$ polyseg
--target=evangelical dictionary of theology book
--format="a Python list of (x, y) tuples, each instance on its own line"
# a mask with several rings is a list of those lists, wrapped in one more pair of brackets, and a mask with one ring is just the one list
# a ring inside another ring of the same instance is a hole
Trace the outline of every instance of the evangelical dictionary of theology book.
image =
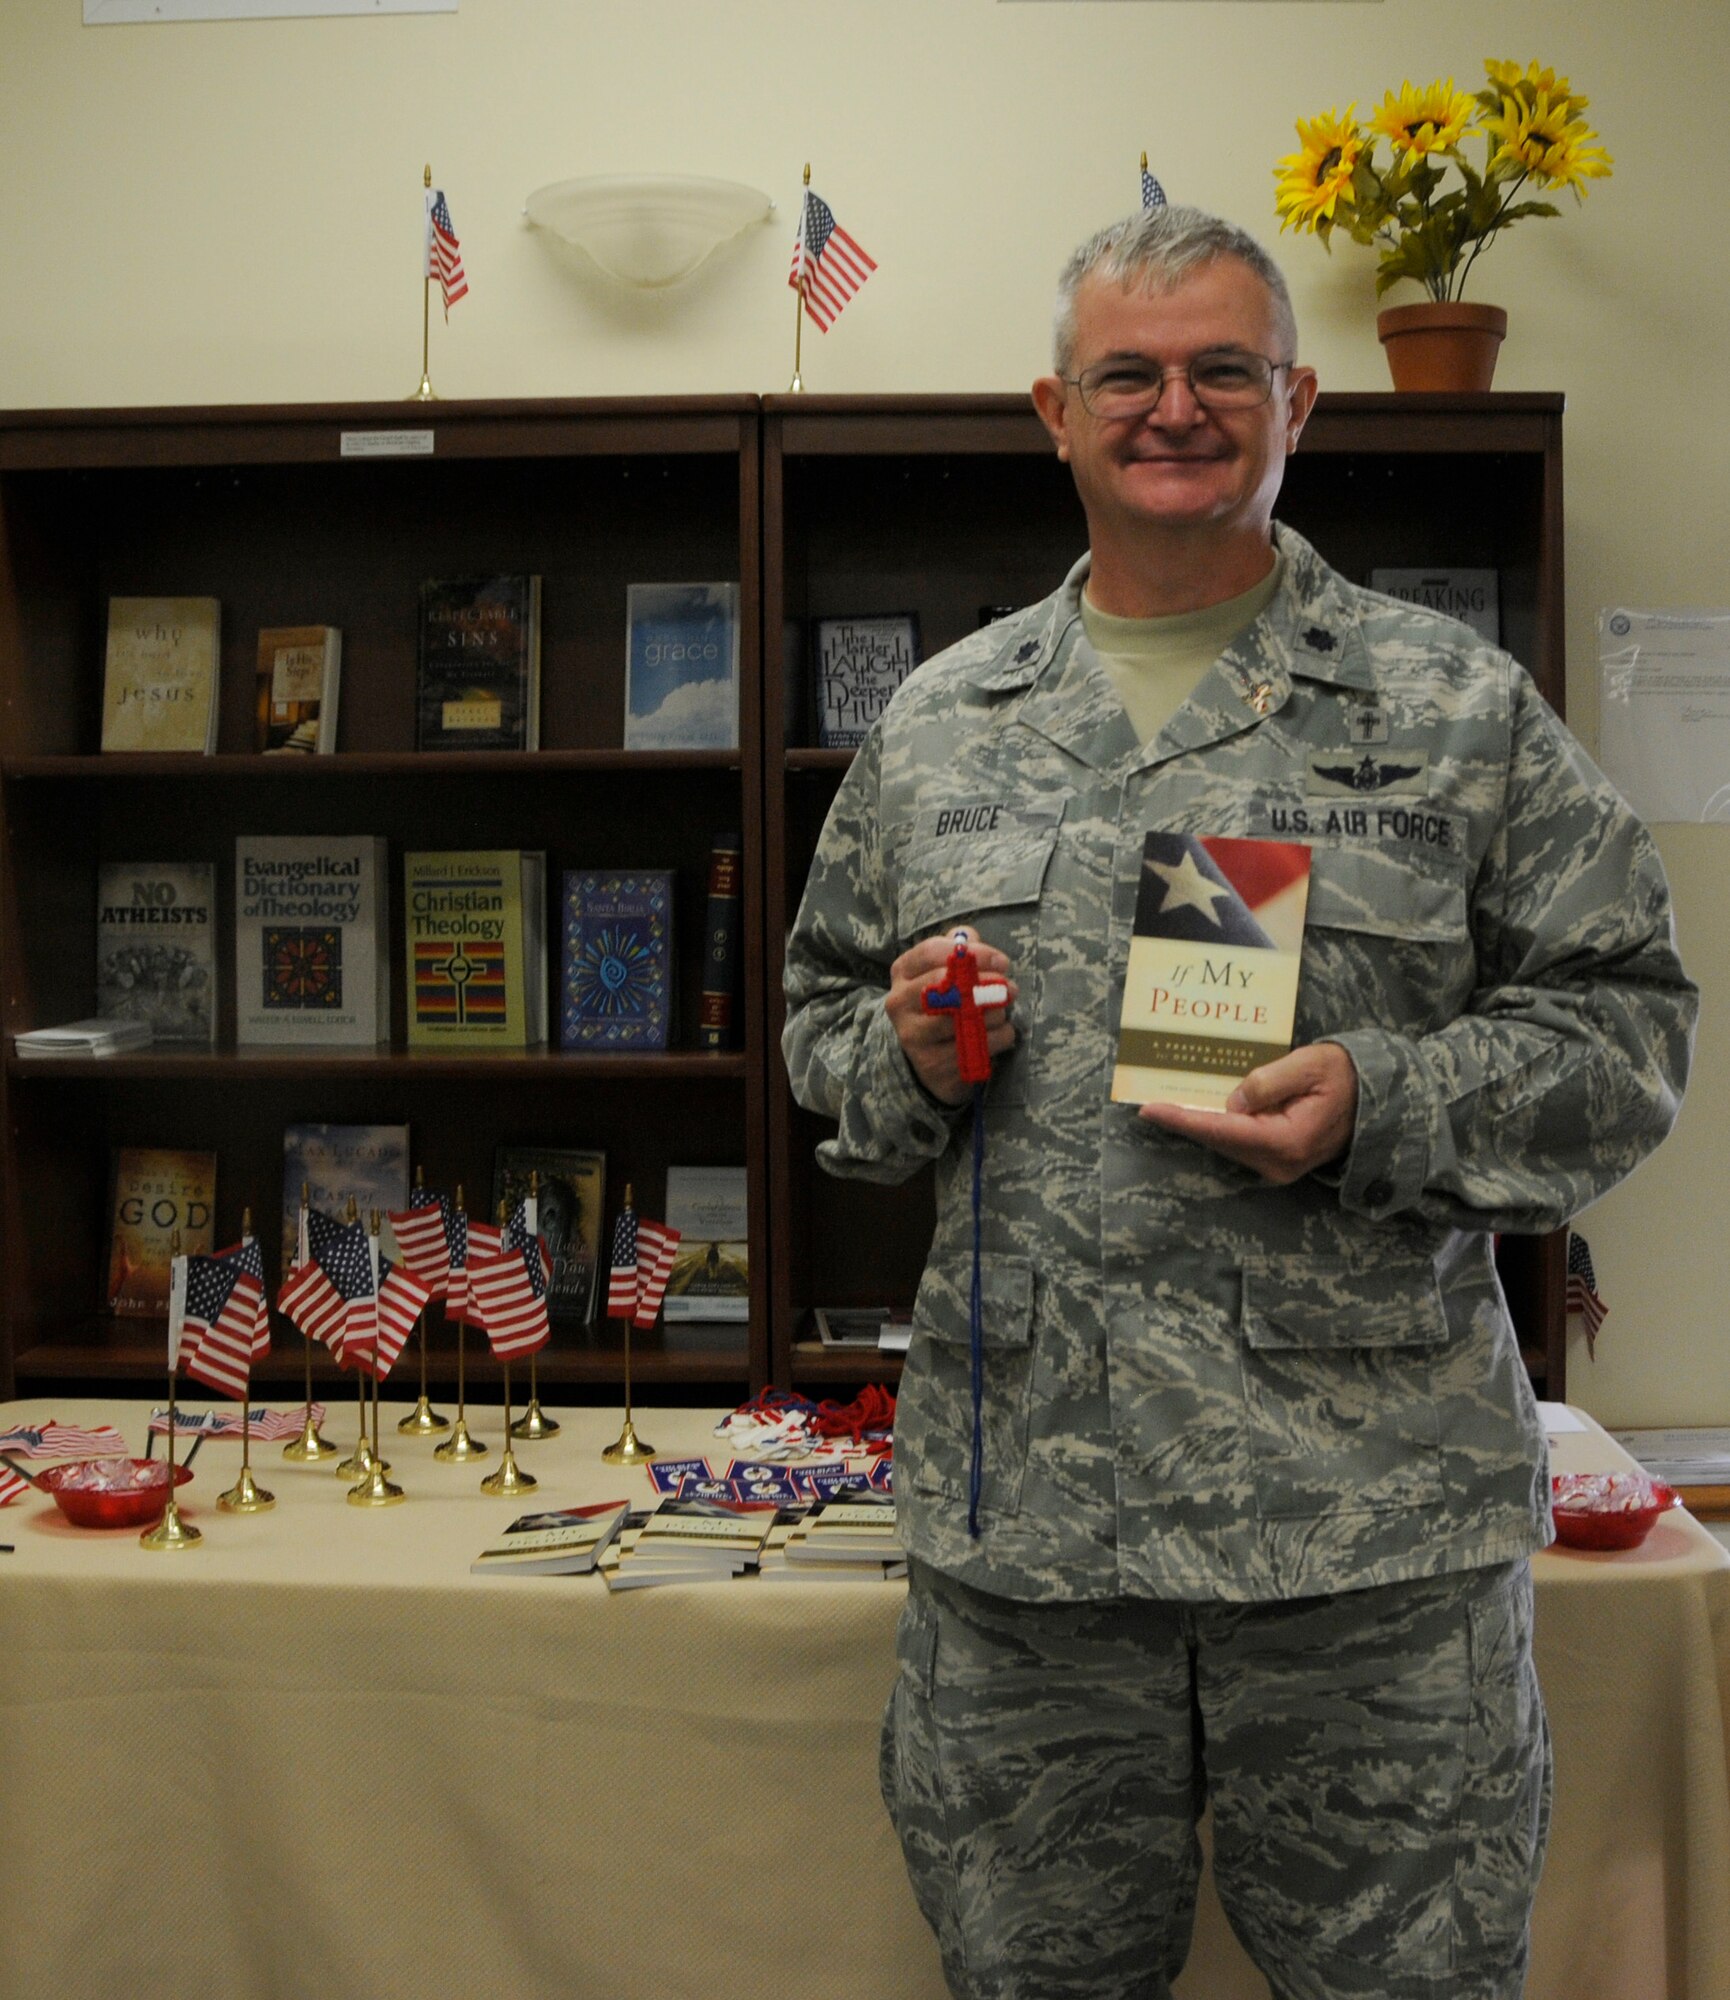
[(214, 869), (210, 863), (104, 863), (98, 869), (96, 1014), (101, 1019), (149, 1024), (155, 1041), (209, 1047), (214, 1044), (216, 1006)]
[(525, 1048), (547, 1040), (547, 961), (545, 919), (545, 854), (537, 851), (495, 850), (406, 854), (404, 862), (408, 1046)]
[(242, 836), (236, 840), (235, 913), (236, 1037), (239, 1044), (373, 1046), (389, 1037), (388, 842), (377, 836)]
[(1304, 843), (1150, 832), (1145, 843), (1111, 1092), (1112, 1101), (1140, 1104), (1154, 1101), (1221, 1111), (1243, 1075), (1289, 1051), (1293, 1032), (1311, 852)]

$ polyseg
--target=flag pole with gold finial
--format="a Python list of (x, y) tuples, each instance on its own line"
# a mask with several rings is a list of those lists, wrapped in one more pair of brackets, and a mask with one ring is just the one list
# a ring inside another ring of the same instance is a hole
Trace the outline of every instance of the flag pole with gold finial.
[(807, 160), (803, 172), (803, 188), (798, 220), (797, 255), (799, 260), (796, 300), (795, 362), (793, 376), (789, 386), (790, 392), (802, 392), (804, 388), (801, 372), (802, 348), (802, 330), (805, 306), (807, 232), (806, 226), (810, 197), (811, 166)]
[(379, 1430), (379, 1398), (380, 1382), (378, 1352), (380, 1330), (376, 1316), (380, 1285), (381, 1259), (379, 1239), (380, 1213), (375, 1207), (370, 1212), (368, 1247), (375, 1310), (371, 1404), (371, 1434), (370, 1465), (347, 1495), (348, 1504), (356, 1506), (385, 1506), (397, 1504), (405, 1498), (404, 1489), (387, 1478), (391, 1467), (382, 1459)]
[[(429, 365), (430, 287), (431, 261), (426, 243), (423, 239), (423, 367), (419, 386), (409, 400), (422, 401), (439, 400), (430, 382)], [(423, 173), (423, 205), (432, 188), (432, 177), (430, 163), (426, 163)], [(423, 217), (423, 229), (430, 231), (430, 218)]]
[[(266, 1511), (274, 1507), (275, 1499), (272, 1493), (258, 1486), (250, 1467), (250, 1407), (251, 1363), (249, 1334), (249, 1355), (246, 1381), (242, 1399), (243, 1452), (240, 1473), (235, 1485), (218, 1496), (217, 1506), (225, 1512), (250, 1513)], [(249, 1206), (243, 1212), (241, 1240), (243, 1248), (253, 1242), (252, 1212)]]
[[(558, 1435), (561, 1428), (558, 1422), (545, 1416), (538, 1399), (537, 1349), (530, 1357), (530, 1402), (524, 1416), (509, 1428), (509, 1434), (526, 1441), (538, 1441)], [(525, 1212), (526, 1229), (532, 1243), (538, 1236), (538, 1170), (531, 1169)]]
[[(434, 1457), (444, 1460), (461, 1462), (486, 1455), (490, 1447), (471, 1436), (466, 1423), (466, 1298), (463, 1317), (458, 1318), (457, 1378), (458, 1413), (450, 1436), (434, 1447)], [(455, 1197), (455, 1213), (464, 1215), (464, 1189), (459, 1183)], [(463, 1233), (465, 1268), (468, 1260), (466, 1214)], [(445, 1313), (449, 1316), (448, 1293)]]
[[(623, 1329), (624, 1351), (624, 1422), (620, 1437), (613, 1443), (603, 1448), (601, 1455), (604, 1461), (616, 1464), (632, 1464), (648, 1462), (655, 1456), (655, 1448), (641, 1440), (634, 1427), (632, 1410), (631, 1373), (631, 1339), (634, 1315), (624, 1318)], [(634, 1210), (633, 1189), (628, 1184), (625, 1191), (625, 1209)]]
[[(282, 1457), (291, 1462), (319, 1461), (338, 1454), (338, 1447), (323, 1439), (313, 1414), (312, 1356), (314, 1343), (311, 1335), (303, 1334), (305, 1346), (305, 1415), (302, 1429), (297, 1437), (284, 1446)], [(297, 1230), (296, 1269), (310, 1254), (308, 1239), (309, 1183), (302, 1180)]]
[[(414, 1410), (397, 1423), (398, 1432), (420, 1435), (433, 1434), (450, 1429), (450, 1420), (432, 1408), (428, 1395), (426, 1314), (424, 1308), (417, 1318), (420, 1378), (418, 1399)], [(415, 1172), (415, 1186), (417, 1190), (424, 1189), (424, 1171), (418, 1165)]]
[[(335, 1469), (338, 1476), (353, 1481), (364, 1481), (371, 1476), (376, 1462), (372, 1444), (369, 1440), (366, 1372), (356, 1362), (359, 1438), (355, 1452)], [(359, 1222), (358, 1205), (354, 1196), (349, 1195), (345, 1214), (345, 1224), (351, 1228)], [(390, 1466), (384, 1465), (383, 1470), (388, 1472)], [(376, 1299), (376, 1268), (374, 1294)]]
[(201, 1531), (181, 1522), (177, 1505), (175, 1446), (177, 1421), (176, 1398), (176, 1375), (186, 1307), (187, 1262), (181, 1255), (181, 1234), (177, 1228), (170, 1235), (170, 1288), (167, 1331), (168, 1380), (168, 1424), (167, 1499), (164, 1515), (157, 1525), (142, 1532), (139, 1539), (145, 1549), (155, 1551), (182, 1549), (197, 1545), (202, 1539)]
[[(512, 1400), (509, 1359), (502, 1361), (505, 1441), (500, 1466), (481, 1481), (481, 1490), (495, 1496), (514, 1496), (538, 1487), (538, 1480), (520, 1469), (514, 1457), (511, 1440), (514, 1433), (511, 1417)], [(502, 1199), (498, 1205), (496, 1218), (502, 1235), (508, 1212), (506, 1203)]]

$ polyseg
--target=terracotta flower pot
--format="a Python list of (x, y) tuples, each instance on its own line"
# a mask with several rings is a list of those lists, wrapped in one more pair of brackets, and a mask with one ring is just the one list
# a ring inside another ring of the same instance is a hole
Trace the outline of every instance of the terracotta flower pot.
[(1507, 313), (1500, 307), (1472, 303), (1427, 301), (1384, 309), (1377, 314), (1377, 333), (1384, 347), (1396, 391), (1488, 391), (1491, 385), (1499, 347), (1507, 330)]

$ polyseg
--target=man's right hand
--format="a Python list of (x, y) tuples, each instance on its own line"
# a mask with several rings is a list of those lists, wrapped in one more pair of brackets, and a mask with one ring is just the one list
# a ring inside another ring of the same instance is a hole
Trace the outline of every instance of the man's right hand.
[[(944, 1104), (961, 1105), (971, 1096), (971, 1087), (960, 1076), (956, 1053), (954, 1024), (948, 1016), (924, 1013), (920, 999), (926, 987), (943, 979), (955, 933), (954, 929), (913, 946), (893, 963), (885, 1006), (903, 1051), (924, 1088)], [(981, 973), (1007, 981), (1012, 1005), (1018, 989), (1008, 979), (1009, 961), (1001, 951), (982, 943), (972, 929), (962, 927), (976, 954)], [(1017, 1036), (1006, 1006), (984, 1010), (988, 1049), (994, 1058), (1012, 1046)]]

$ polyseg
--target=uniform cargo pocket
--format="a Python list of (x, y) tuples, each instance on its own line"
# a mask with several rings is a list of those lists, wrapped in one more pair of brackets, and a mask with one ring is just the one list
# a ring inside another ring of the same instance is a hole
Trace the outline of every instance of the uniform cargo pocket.
[(1253, 1259), (1244, 1267), (1241, 1354), (1259, 1514), (1267, 1519), (1440, 1506), (1444, 1497), (1440, 1474), (1439, 1425), (1431, 1369), (1432, 1352), (1449, 1334), (1434, 1264), (1416, 1259), (1393, 1259), (1367, 1271), (1351, 1269), (1339, 1259)]
[[(915, 1299), (913, 1335), (897, 1403), (898, 1461), (914, 1470), (914, 1483), (920, 1491), (966, 1502), (972, 1434), (969, 1264), (928, 1265)], [(983, 1510), (1011, 1514), (1018, 1509), (1026, 1459), (1033, 1353), (1035, 1278), (1031, 1262), (1022, 1258), (989, 1257), (982, 1272), (983, 1384)]]

